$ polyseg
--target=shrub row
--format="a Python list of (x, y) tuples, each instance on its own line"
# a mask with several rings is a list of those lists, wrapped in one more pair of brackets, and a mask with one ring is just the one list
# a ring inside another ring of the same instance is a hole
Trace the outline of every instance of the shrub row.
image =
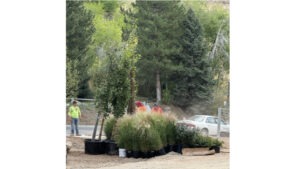
[(206, 147), (221, 146), (223, 142), (213, 138), (201, 135), (198, 131), (189, 129), (184, 126), (176, 126), (176, 120), (173, 116), (153, 114), (139, 113), (141, 114), (130, 115), (126, 115), (121, 118), (117, 119), (111, 117), (105, 121), (104, 130), (108, 140), (115, 140), (119, 148), (125, 148), (126, 150), (146, 152), (157, 151), (169, 145), (180, 145), (191, 148), (196, 147)]

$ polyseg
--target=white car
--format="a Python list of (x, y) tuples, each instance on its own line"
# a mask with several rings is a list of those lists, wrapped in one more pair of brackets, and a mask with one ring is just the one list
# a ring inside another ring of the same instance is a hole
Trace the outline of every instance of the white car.
[[(212, 135), (217, 135), (218, 121), (218, 117), (214, 116), (204, 115), (195, 115), (185, 120), (178, 121), (177, 124), (179, 125), (183, 125), (189, 128), (190, 129), (195, 129), (201, 132), (201, 134), (205, 136)], [(221, 118), (220, 133), (222, 134), (229, 135), (229, 124), (226, 124)]]

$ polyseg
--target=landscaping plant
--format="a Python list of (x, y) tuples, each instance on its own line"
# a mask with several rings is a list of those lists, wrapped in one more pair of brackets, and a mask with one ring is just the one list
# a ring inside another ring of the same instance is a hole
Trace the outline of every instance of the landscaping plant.
[(108, 118), (105, 123), (104, 126), (104, 131), (106, 136), (108, 140), (112, 140), (113, 132), (114, 131), (117, 120), (116, 118), (112, 116), (113, 117)]

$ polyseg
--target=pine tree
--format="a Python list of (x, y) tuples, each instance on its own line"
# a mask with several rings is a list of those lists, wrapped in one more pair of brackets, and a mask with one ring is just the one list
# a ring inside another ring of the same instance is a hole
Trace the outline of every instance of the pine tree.
[(85, 97), (89, 91), (88, 84), (89, 77), (87, 74), (87, 70), (91, 63), (89, 59), (86, 55), (86, 53), (92, 40), (92, 34), (94, 33), (95, 29), (92, 22), (94, 17), (91, 12), (86, 10), (83, 5), (83, 1), (66, 1), (66, 12), (67, 10), (66, 17), (66, 37), (67, 57), (70, 62), (77, 62), (76, 67), (68, 69), (76, 69), (76, 72), (78, 72), (79, 80), (77, 89), (78, 89), (78, 95), (74, 97)]
[(182, 66), (181, 69), (177, 70), (172, 79), (172, 80), (177, 82), (173, 89), (174, 103), (180, 106), (186, 107), (198, 102), (207, 101), (209, 100), (211, 93), (211, 87), (212, 81), (210, 77), (209, 66), (208, 62), (205, 55), (205, 51), (203, 39), (203, 31), (198, 20), (195, 15), (193, 11), (189, 9), (183, 22), (184, 32), (182, 38), (182, 51), (180, 55), (174, 56), (174, 62)]
[(180, 16), (183, 9), (179, 6), (178, 1), (143, 1), (137, 0), (134, 6), (139, 10), (136, 14), (138, 44), (137, 46), (137, 50), (141, 57), (137, 64), (138, 68), (138, 74), (143, 77), (143, 81), (147, 77), (144, 84), (141, 79), (139, 85), (144, 86), (148, 85), (155, 86), (156, 90), (156, 96), (157, 102), (161, 102), (161, 77), (162, 73), (166, 73), (171, 66), (172, 68), (172, 63), (171, 56), (175, 54), (180, 52), (180, 45), (178, 42), (178, 37), (180, 36), (181, 30), (179, 24), (181, 20)]

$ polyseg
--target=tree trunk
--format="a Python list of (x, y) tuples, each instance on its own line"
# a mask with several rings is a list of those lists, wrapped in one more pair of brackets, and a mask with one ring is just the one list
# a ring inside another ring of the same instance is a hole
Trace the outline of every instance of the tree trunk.
[(96, 140), (95, 139), (97, 130), (99, 118), (100, 116), (100, 112), (98, 112), (96, 122), (94, 128), (93, 134), (92, 137), (92, 141)]
[(129, 114), (133, 114), (135, 111), (135, 91), (136, 87), (135, 78), (135, 73), (134, 71), (136, 70), (132, 69), (130, 71), (130, 97), (127, 111)]
[(156, 73), (156, 89), (157, 103), (160, 103), (161, 101), (161, 89), (160, 78), (160, 74), (158, 70)]
[(104, 122), (105, 120), (105, 116), (103, 115), (101, 123), (100, 133), (99, 135), (99, 139), (101, 142), (101, 138), (103, 129)]

